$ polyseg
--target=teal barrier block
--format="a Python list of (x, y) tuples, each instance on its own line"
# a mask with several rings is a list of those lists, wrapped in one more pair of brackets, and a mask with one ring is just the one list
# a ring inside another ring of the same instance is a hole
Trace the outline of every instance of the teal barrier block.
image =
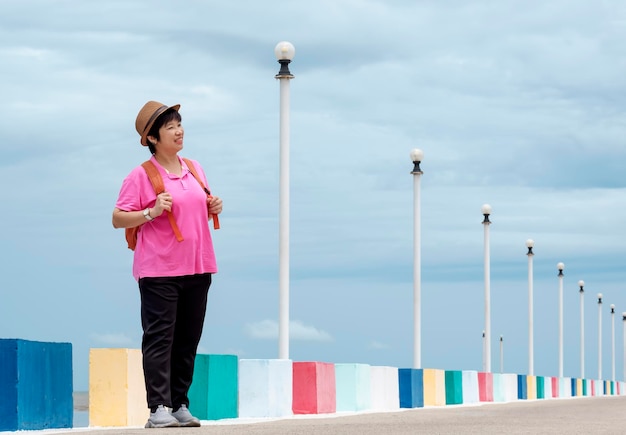
[(198, 354), (195, 361), (194, 376), (188, 395), (190, 401), (189, 408), (191, 413), (201, 420), (215, 420), (238, 417), (238, 359), (237, 355)]
[(424, 407), (423, 375), (423, 369), (398, 369), (399, 392), (400, 398), (400, 408), (417, 408)]
[(339, 363), (335, 365), (336, 391), (336, 412), (353, 412), (371, 409), (371, 367), (366, 364)]
[(505, 402), (505, 390), (506, 388), (504, 382), (504, 378), (503, 374), (499, 373), (493, 373), (493, 402)]
[(463, 404), (462, 379), (462, 371), (445, 371), (445, 380), (446, 402), (447, 405), (456, 404)]
[(527, 400), (527, 379), (526, 375), (517, 375), (518, 379), (518, 399), (523, 400)]
[(12, 339), (0, 339), (0, 431), (37, 430), (56, 428), (71, 428), (73, 424), (73, 404), (72, 347), (70, 343), (52, 343)]
[(545, 377), (541, 376), (537, 376), (536, 379), (536, 390), (537, 388), (536, 395), (537, 399), (544, 399), (545, 397)]
[(588, 387), (587, 381), (588, 380), (584, 379), (582, 381), (582, 394), (583, 396), (587, 396), (588, 394), (588, 390), (587, 385)]

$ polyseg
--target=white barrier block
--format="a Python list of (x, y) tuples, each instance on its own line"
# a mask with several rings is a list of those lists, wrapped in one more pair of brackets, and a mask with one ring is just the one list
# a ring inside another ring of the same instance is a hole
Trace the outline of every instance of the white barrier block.
[(239, 364), (239, 417), (247, 418), (278, 417), (293, 415), (292, 407), (293, 399), (293, 368), (291, 360), (279, 359), (268, 360), (264, 359), (240, 359)]
[(511, 402), (519, 400), (518, 397), (518, 374), (507, 374), (502, 374), (504, 381), (503, 380), (504, 388), (504, 400), (507, 402)]
[(551, 399), (553, 398), (552, 391), (552, 381), (553, 377), (546, 376), (544, 379), (544, 390), (543, 395), (544, 399)]
[(565, 378), (559, 378), (559, 398), (561, 398), (572, 397), (571, 378), (567, 377)]
[(462, 371), (462, 382), (463, 402), (464, 404), (475, 403), (479, 402), (478, 371)]
[(371, 376), (371, 409), (380, 410), (393, 410), (400, 409), (399, 390), (399, 377), (397, 368), (382, 366), (373, 366), (370, 368)]

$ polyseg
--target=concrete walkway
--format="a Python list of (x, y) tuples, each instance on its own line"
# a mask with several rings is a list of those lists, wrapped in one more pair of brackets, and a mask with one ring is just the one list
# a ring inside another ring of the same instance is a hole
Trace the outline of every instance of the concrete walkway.
[(626, 434), (626, 396), (604, 396), (524, 401), (505, 403), (492, 403), (412, 409), (395, 412), (368, 413), (337, 415), (296, 416), (278, 420), (267, 420), (255, 422), (238, 419), (223, 421), (203, 421), (200, 428), (145, 429), (141, 428), (86, 428), (67, 430), (50, 430), (37, 432), (60, 434), (82, 432), (89, 435), (148, 434), (187, 435), (221, 435), (244, 434), (295, 435), (321, 434), (328, 435), (434, 434), (595, 434)]

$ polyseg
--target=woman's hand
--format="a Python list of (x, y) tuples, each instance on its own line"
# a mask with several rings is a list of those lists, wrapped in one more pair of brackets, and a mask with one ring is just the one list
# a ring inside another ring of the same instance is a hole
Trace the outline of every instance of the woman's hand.
[(155, 218), (161, 215), (165, 211), (171, 212), (172, 206), (172, 195), (168, 192), (163, 192), (156, 197), (155, 205), (151, 208), (150, 213), (151, 217)]
[(207, 197), (208, 211), (210, 215), (216, 214), (220, 214), (222, 212), (222, 208), (223, 204), (221, 198), (214, 196), (210, 196), (212, 197)]

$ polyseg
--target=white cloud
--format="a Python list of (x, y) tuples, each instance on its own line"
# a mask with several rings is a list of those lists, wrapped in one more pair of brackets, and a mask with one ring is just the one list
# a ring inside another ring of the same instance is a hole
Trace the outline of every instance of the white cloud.
[(372, 349), (379, 350), (389, 349), (389, 346), (381, 342), (377, 341), (372, 341), (368, 344), (368, 348)]
[[(313, 326), (306, 325), (299, 321), (290, 321), (289, 330), (290, 339), (294, 340), (309, 341), (326, 342), (333, 341), (332, 336), (328, 333)], [(278, 339), (279, 330), (279, 326), (277, 322), (273, 320), (265, 320), (258, 322), (245, 325), (245, 332), (249, 337), (257, 339)]]

